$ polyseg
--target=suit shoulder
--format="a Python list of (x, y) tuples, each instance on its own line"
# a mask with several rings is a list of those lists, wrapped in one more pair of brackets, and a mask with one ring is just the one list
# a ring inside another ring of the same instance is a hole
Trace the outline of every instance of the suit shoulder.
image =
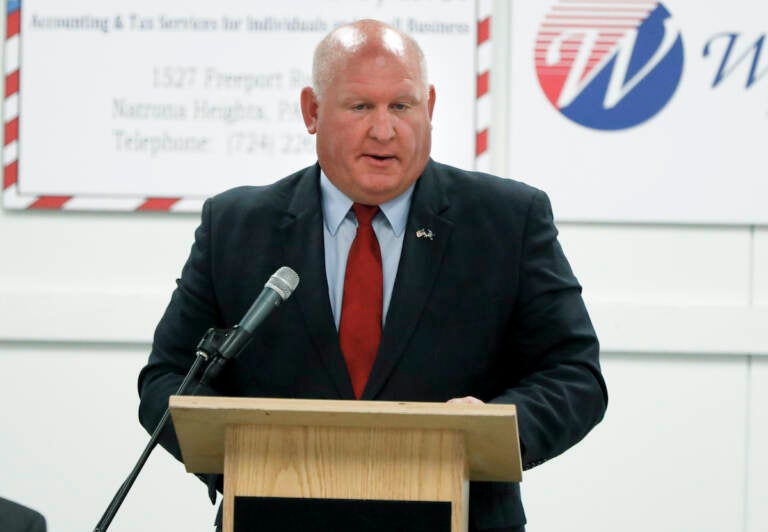
[(268, 185), (260, 186), (240, 186), (229, 189), (214, 196), (205, 201), (212, 214), (231, 213), (229, 214), (240, 214), (244, 212), (265, 211), (265, 213), (285, 210), (291, 199), (296, 188), (301, 180), (311, 173), (314, 167), (307, 167)]
[(521, 207), (530, 205), (535, 197), (546, 197), (546, 193), (539, 189), (524, 182), (487, 173), (476, 171), (470, 171), (435, 162), (436, 173), (443, 182), (445, 187), (454, 197), (477, 201), (487, 206), (498, 204)]

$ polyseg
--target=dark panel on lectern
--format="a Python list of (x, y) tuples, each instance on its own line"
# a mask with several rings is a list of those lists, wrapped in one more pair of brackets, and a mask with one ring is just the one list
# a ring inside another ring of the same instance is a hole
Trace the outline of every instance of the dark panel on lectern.
[(451, 502), (325, 499), (255, 497), (235, 497), (235, 532), (393, 532), (421, 532), (426, 531), (449, 532), (451, 525)]

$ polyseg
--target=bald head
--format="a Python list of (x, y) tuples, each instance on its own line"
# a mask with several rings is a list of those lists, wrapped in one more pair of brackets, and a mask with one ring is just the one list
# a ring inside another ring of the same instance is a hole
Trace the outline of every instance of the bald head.
[(329, 84), (333, 82), (336, 72), (343, 70), (349, 60), (359, 55), (369, 53), (386, 53), (401, 57), (402, 61), (417, 60), (424, 91), (428, 91), (426, 62), (422, 51), (416, 41), (396, 28), (376, 20), (366, 19), (342, 26), (329, 33), (318, 45), (314, 53), (312, 73), (312, 87), (317, 97), (321, 98)]
[(334, 186), (353, 201), (368, 205), (380, 205), (404, 193), (419, 177), (428, 163), (431, 146), (431, 122), (436, 96), (434, 87), (426, 85), (423, 55), (414, 41), (397, 30), (378, 21), (363, 20), (336, 29), (319, 44), (315, 52), (313, 74), (313, 87), (305, 87), (301, 93), (301, 111), (308, 133), (316, 135), (316, 150), (320, 167)]

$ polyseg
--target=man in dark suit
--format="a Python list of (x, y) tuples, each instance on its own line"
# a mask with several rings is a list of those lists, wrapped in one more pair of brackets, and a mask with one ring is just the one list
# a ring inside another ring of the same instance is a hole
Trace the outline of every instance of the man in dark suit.
[[(291, 299), (261, 325), (245, 352), (231, 363), (205, 393), (211, 395), (412, 401), (516, 403), (524, 468), (540, 464), (576, 443), (602, 418), (608, 399), (599, 366), (597, 340), (580, 294), (581, 290), (558, 243), (547, 195), (522, 183), (442, 165), (429, 159), (435, 88), (427, 85), (423, 57), (415, 41), (377, 21), (360, 21), (333, 31), (317, 47), (313, 68), (313, 87), (302, 90), (301, 105), (308, 132), (317, 135), (318, 163), (264, 188), (240, 187), (207, 200), (195, 242), (170, 303), (156, 331), (151, 358), (139, 377), (141, 422), (151, 431), (192, 362), (195, 345), (209, 327), (230, 327), (240, 320), (272, 272), (286, 264), (301, 274), (301, 284)], [(525, 521), (518, 484), (473, 483), (470, 488), (470, 530), (523, 530)], [(177, 457), (181, 457), (172, 429), (160, 442)], [(375, 303), (355, 304), (354, 300), (372, 284)], [(376, 265), (376, 273), (355, 273), (358, 262)], [(355, 244), (367, 230), (365, 250)]]
[(47, 530), (45, 518), (38, 512), (22, 505), (0, 497), (0, 531), (7, 532), (44, 532)]

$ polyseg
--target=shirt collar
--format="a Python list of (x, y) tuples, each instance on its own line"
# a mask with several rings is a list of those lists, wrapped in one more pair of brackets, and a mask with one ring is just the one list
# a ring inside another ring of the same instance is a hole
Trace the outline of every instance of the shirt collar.
[[(328, 231), (334, 236), (342, 222), (352, 207), (353, 201), (335, 186), (321, 169), (320, 176), (321, 202), (324, 222)], [(408, 189), (395, 198), (384, 203), (379, 206), (381, 211), (390, 225), (394, 234), (399, 238), (404, 231), (415, 184), (414, 182)]]

